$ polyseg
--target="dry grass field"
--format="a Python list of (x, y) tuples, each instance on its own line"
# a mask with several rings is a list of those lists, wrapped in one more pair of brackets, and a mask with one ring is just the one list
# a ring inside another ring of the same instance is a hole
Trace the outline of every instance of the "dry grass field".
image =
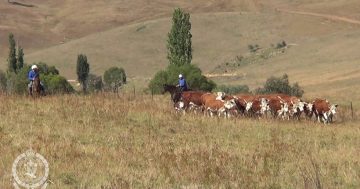
[[(201, 0), (188, 1), (180, 0), (108, 0), (97, 1), (81, 0), (17, 0), (16, 2), (35, 6), (29, 7), (9, 4), (5, 0), (0, 2), (0, 69), (5, 70), (6, 64), (8, 34), (12, 31), (25, 52), (25, 62), (30, 63), (41, 61), (56, 66), (67, 79), (75, 79), (76, 56), (80, 53), (87, 54), (92, 73), (101, 74), (112, 65), (125, 68), (129, 82), (120, 95), (109, 94), (49, 96), (33, 99), (23, 96), (0, 96), (0, 189), (12, 188), (11, 166), (15, 158), (30, 147), (44, 156), (50, 164), (49, 188), (236, 188), (330, 188), (360, 188), (360, 130), (358, 118), (360, 114), (360, 42), (360, 2), (356, 0)], [(252, 89), (261, 86), (267, 77), (288, 74), (291, 82), (298, 82), (305, 90), (305, 99), (322, 97), (340, 105), (334, 123), (328, 126), (304, 120), (286, 122), (268, 119), (256, 120), (246, 118), (225, 120), (194, 115), (180, 116), (174, 112), (168, 96), (151, 96), (140, 94), (152, 76), (168, 64), (166, 57), (166, 38), (171, 26), (171, 14), (175, 7), (180, 7), (191, 13), (193, 41), (193, 63), (198, 65), (205, 73), (211, 73), (217, 66), (233, 60), (237, 56), (250, 56), (248, 44), (257, 44), (264, 49), (283, 40), (290, 45), (283, 54), (252, 64), (245, 65), (212, 78), (219, 84), (247, 84)], [(354, 120), (351, 116), (349, 102), (354, 104)], [(128, 91), (137, 90), (136, 96)]]
[(48, 160), (50, 167), (49, 188), (219, 188), (360, 188), (360, 166), (359, 157), (360, 136), (359, 121), (338, 120), (328, 127), (311, 121), (285, 122), (267, 119), (253, 120), (244, 118), (228, 120), (191, 115), (182, 116), (174, 113), (169, 102), (169, 96), (147, 96), (127, 94), (100, 94), (88, 96), (79, 96), (75, 95), (46, 97), (35, 100), (20, 96), (14, 97), (0, 96), (1, 115), (0, 130), (0, 188), (11, 188), (11, 165), (16, 157), (30, 147), (41, 154)]

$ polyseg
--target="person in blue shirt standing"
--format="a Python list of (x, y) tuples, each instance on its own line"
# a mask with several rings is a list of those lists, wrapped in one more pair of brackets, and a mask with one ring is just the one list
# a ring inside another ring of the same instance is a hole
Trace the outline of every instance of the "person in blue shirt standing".
[(178, 83), (177, 88), (178, 86), (181, 92), (189, 90), (188, 89), (187, 84), (185, 79), (184, 78), (182, 74), (179, 74), (179, 85)]
[[(38, 75), (39, 77), (39, 71), (37, 65), (32, 65), (31, 69), (28, 74), (28, 80), (30, 81), (28, 85), (28, 88), (31, 95), (32, 93), (32, 85), (34, 80)], [(42, 93), (43, 91), (44, 93), (44, 87), (41, 81), (40, 84)]]

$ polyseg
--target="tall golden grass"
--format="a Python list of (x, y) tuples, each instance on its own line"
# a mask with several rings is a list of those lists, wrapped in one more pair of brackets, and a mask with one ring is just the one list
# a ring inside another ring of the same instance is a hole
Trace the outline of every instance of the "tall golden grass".
[(168, 96), (150, 96), (122, 94), (99, 94), (86, 96), (71, 95), (65, 96), (52, 96), (35, 99), (18, 96), (0, 96), (0, 188), (12, 188), (11, 166), (16, 157), (31, 147), (47, 159), (50, 167), (49, 188), (256, 188), (360, 188), (360, 130), (358, 121), (340, 121), (332, 125), (326, 126), (308, 121), (292, 121), (288, 122), (266, 119), (259, 120), (247, 119), (221, 119), (189, 114), (185, 116), (179, 115), (174, 112)]

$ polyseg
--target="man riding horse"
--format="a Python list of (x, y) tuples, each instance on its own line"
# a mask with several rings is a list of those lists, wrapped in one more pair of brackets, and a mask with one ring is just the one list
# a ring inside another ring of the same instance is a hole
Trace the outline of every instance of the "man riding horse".
[(179, 87), (180, 91), (181, 92), (189, 90), (188, 89), (186, 81), (182, 74), (179, 74), (179, 84), (176, 86)]
[(182, 74), (180, 74), (179, 77), (178, 85), (175, 86), (173, 85), (164, 84), (163, 87), (163, 92), (161, 93), (169, 92), (171, 94), (171, 98), (174, 103), (176, 103), (181, 100), (181, 96), (182, 92), (187, 91), (189, 90), (185, 79), (184, 78)]
[[(37, 66), (38, 65), (32, 65), (31, 69), (28, 74), (28, 80), (30, 81), (28, 85), (29, 94), (32, 95), (32, 87), (35, 79), (40, 76), (39, 74), (39, 70)], [(40, 84), (40, 90), (43, 94), (44, 92), (44, 87), (41, 81)]]

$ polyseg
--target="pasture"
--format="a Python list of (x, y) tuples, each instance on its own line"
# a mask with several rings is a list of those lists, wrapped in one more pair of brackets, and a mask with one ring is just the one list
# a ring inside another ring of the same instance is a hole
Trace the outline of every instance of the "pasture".
[[(16, 157), (30, 147), (41, 154), (48, 160), (50, 168), (50, 188), (227, 188), (360, 188), (360, 139), (359, 120), (336, 119), (335, 123), (327, 126), (309, 121), (283, 121), (268, 119), (251, 119), (247, 118), (235, 119), (212, 118), (190, 114), (183, 116), (175, 113), (168, 96), (155, 96), (124, 93), (119, 95), (113, 94), (101, 94), (85, 96), (72, 95), (64, 96), (50, 96), (39, 99), (33, 99), (21, 96), (0, 96), (0, 142), (0, 188), (11, 188), (11, 165)], [(338, 116), (348, 117), (348, 112), (340, 112)], [(355, 112), (357, 117), (360, 112)]]

